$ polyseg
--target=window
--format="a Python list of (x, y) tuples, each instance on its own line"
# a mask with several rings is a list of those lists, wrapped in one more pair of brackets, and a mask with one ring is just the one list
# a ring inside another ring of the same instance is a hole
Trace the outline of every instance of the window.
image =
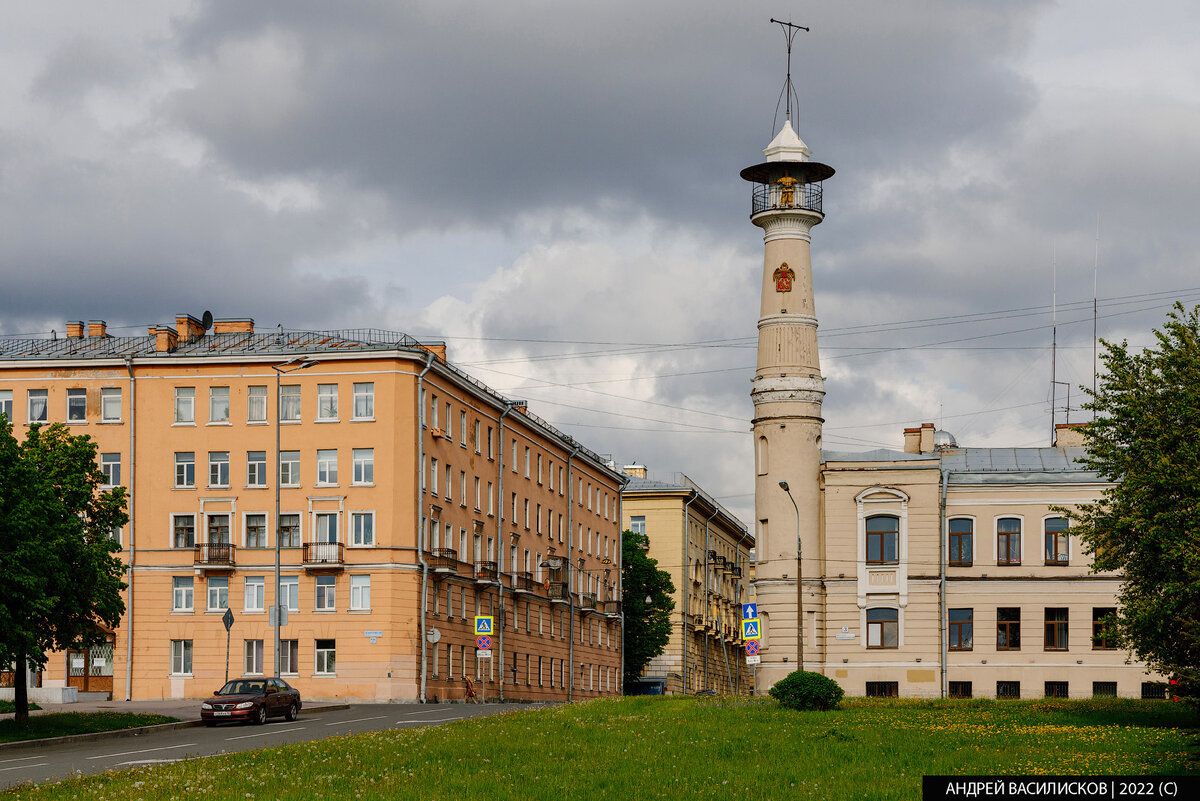
[(335, 657), (336, 651), (335, 640), (327, 639), (325, 640), (315, 640), (315, 673), (319, 675), (332, 675), (335, 671)]
[(437, 459), (431, 457), (428, 480), (429, 486), (429, 492), (434, 495), (437, 495), (438, 491), (438, 479), (439, 465)]
[(172, 675), (190, 675), (192, 671), (192, 640), (172, 640), (170, 644), (171, 664), (170, 670)]
[(1044, 628), (1045, 634), (1044, 649), (1048, 651), (1053, 650), (1068, 650), (1068, 608), (1045, 608)]
[(370, 420), (374, 418), (374, 382), (355, 382), (353, 386), (353, 400), (352, 419), (359, 420)]
[(495, 455), (494, 446), (494, 433), (492, 425), (487, 427), (487, 453), (489, 460), (493, 460)]
[(268, 395), (266, 386), (249, 386), (247, 394), (247, 423), (265, 423), (267, 420), (267, 397)]
[(1021, 565), (1021, 520), (1017, 518), (1002, 518), (997, 521), (997, 563), (1003, 565)]
[(1020, 638), (1020, 608), (997, 608), (997, 650), (1020, 650), (1021, 645)]
[(1044, 684), (1044, 695), (1048, 698), (1065, 698), (1069, 697), (1069, 689), (1068, 682), (1062, 681), (1046, 681)]
[(172, 580), (173, 591), (172, 606), (172, 611), (181, 612), (194, 612), (194, 578), (190, 576), (175, 576)]
[(317, 450), (317, 486), (336, 486), (338, 481), (337, 453), (337, 449)]
[(262, 612), (265, 608), (265, 577), (260, 576), (254, 577), (245, 577), (244, 588), (244, 611), (251, 612)]
[(230, 544), (229, 514), (211, 514), (207, 516), (207, 542), (213, 544)]
[(972, 698), (972, 682), (968, 681), (949, 681), (949, 697), (954, 698)]
[(0, 414), (6, 417), (10, 423), (13, 422), (13, 390), (0, 390)]
[(300, 487), (300, 460), (299, 451), (281, 451), (279, 455), (279, 482), (281, 487)]
[(327, 575), (320, 575), (316, 577), (316, 592), (315, 605), (317, 610), (335, 610), (335, 576)]
[(173, 516), (173, 535), (174, 547), (179, 548), (194, 548), (195, 544), (195, 516), (190, 514), (182, 514)]
[(210, 576), (207, 580), (207, 607), (209, 611), (214, 611), (223, 610), (228, 608), (228, 577), (222, 577)]
[(489, 481), (487, 491), (487, 514), (490, 516), (494, 516), (495, 512), (494, 493), (494, 487), (493, 483)]
[(334, 513), (319, 513), (315, 515), (316, 533), (316, 542), (321, 543), (334, 543), (338, 542), (338, 515), (335, 511)]
[(281, 514), (279, 518), (279, 529), (280, 547), (297, 548), (301, 546), (300, 529), (300, 514)]
[(120, 422), (122, 410), (121, 408), (122, 392), (120, 388), (103, 388), (101, 391), (101, 422)]
[(1092, 618), (1092, 644), (1094, 650), (1115, 650), (1117, 646), (1115, 635), (1115, 630), (1117, 609), (1113, 607), (1094, 607)]
[(373, 462), (373, 448), (357, 448), (352, 450), (352, 483), (360, 485), (374, 485)]
[(100, 463), (101, 471), (104, 476), (104, 486), (116, 486), (121, 484), (121, 455), (118, 453), (108, 453), (100, 455)]
[(999, 699), (1018, 699), (1021, 697), (1019, 681), (997, 681), (996, 686), (996, 697)]
[(867, 648), (898, 648), (898, 610), (887, 608), (867, 609), (866, 615), (867, 625)]
[(757, 475), (766, 475), (768, 472), (768, 439), (764, 436), (760, 436), (757, 441), (756, 457), (757, 467)]
[(230, 415), (230, 392), (228, 386), (210, 388), (209, 423), (228, 423)]
[(32, 423), (37, 422), (45, 422), (48, 418), (48, 390), (42, 389), (28, 390), (28, 405), (27, 409), (28, 413), (28, 422)]
[(338, 417), (338, 384), (318, 384), (318, 407), (317, 420), (336, 420)]
[(266, 469), (266, 458), (265, 451), (251, 451), (247, 453), (247, 475), (246, 482), (248, 487), (265, 487), (267, 484)]
[(636, 534), (645, 535), (646, 531), (646, 527), (645, 516), (632, 516), (630, 522), (630, 530)]
[(1141, 698), (1148, 700), (1166, 700), (1167, 696), (1167, 684), (1160, 682), (1143, 682), (1141, 685)]
[(973, 520), (966, 518), (958, 518), (949, 520), (949, 551), (948, 564), (952, 566), (971, 566), (973, 559)]
[(350, 517), (352, 538), (350, 543), (355, 546), (374, 546), (374, 514), (370, 512), (351, 512)]
[(866, 684), (866, 697), (885, 698), (893, 698), (898, 697), (898, 682), (878, 681), (868, 681)]
[(460, 445), (466, 447), (467, 427), (467, 415), (466, 411), (461, 411), (459, 417), (459, 429)]
[(280, 578), (279, 599), (279, 603), (284, 604), (288, 610), (294, 612), (299, 611), (300, 606), (299, 601), (299, 576), (283, 576)]
[(972, 650), (973, 644), (973, 609), (949, 609), (948, 613), (949, 621), (949, 650)]
[(280, 673), (286, 675), (298, 673), (298, 640), (280, 640)]
[(894, 516), (877, 516), (866, 519), (866, 548), (867, 556), (866, 560), (868, 564), (892, 564), (898, 562), (898, 551), (899, 519)]
[(229, 452), (209, 452), (209, 475), (208, 486), (213, 487), (229, 487)]
[(263, 671), (263, 640), (259, 639), (255, 640), (244, 640), (244, 675), (262, 675)]
[(512, 441), (511, 469), (513, 473), (518, 473), (518, 444), (515, 438)]
[(280, 403), (279, 416), (281, 422), (297, 422), (301, 420), (301, 393), (299, 385), (282, 385), (280, 389), (279, 405)]
[(481, 480), (477, 475), (474, 479), (474, 510), (478, 512), (482, 510), (481, 503), (482, 498), (481, 485)]
[(370, 610), (371, 606), (371, 576), (350, 576), (350, 606), (351, 610)]
[(527, 479), (531, 477), (531, 449), (525, 446), (524, 451), (525, 458), (524, 463), (524, 475)]
[(1097, 698), (1106, 697), (1114, 698), (1117, 697), (1117, 682), (1113, 681), (1093, 681), (1092, 686), (1092, 695)]
[(195, 486), (195, 461), (193, 452), (175, 452), (175, 479), (174, 486), (180, 488), (190, 488)]
[(475, 454), (481, 454), (481, 443), (480, 439), (481, 429), (481, 423), (477, 418), (473, 425), (473, 434), (472, 438)]
[(68, 422), (86, 422), (87, 403), (86, 398), (86, 389), (78, 388), (66, 390), (67, 412), (66, 418)]
[(266, 515), (259, 513), (245, 515), (245, 547), (250, 548), (266, 548), (268, 545)]
[(445, 404), (445, 413), (444, 417), (445, 421), (446, 436), (449, 441), (453, 442), (453, 429), (451, 404), (448, 400)]
[(459, 496), (460, 506), (465, 507), (467, 506), (466, 475), (465, 471), (459, 470)]
[(1068, 522), (1066, 518), (1054, 517), (1044, 520), (1045, 560), (1045, 565), (1069, 565), (1069, 547)]

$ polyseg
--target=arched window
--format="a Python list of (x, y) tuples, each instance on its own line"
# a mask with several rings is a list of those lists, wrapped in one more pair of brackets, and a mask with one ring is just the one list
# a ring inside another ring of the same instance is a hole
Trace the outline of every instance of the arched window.
[(759, 436), (757, 443), (757, 475), (766, 475), (768, 472), (768, 442), (766, 436)]
[(948, 564), (952, 566), (971, 566), (973, 559), (973, 520), (969, 518), (958, 518), (949, 520), (949, 547)]
[(1044, 521), (1045, 565), (1065, 565), (1069, 564), (1068, 527), (1068, 522), (1066, 518), (1060, 517), (1051, 517)]
[(997, 564), (1021, 565), (1021, 520), (1017, 518), (999, 518), (997, 522)]
[(891, 515), (879, 515), (866, 519), (866, 563), (871, 564), (893, 564), (898, 563), (899, 518)]

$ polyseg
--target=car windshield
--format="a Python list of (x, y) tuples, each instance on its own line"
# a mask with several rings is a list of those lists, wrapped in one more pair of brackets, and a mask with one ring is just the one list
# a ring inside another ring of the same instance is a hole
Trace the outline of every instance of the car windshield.
[(260, 680), (256, 681), (252, 680), (237, 680), (229, 682), (218, 691), (217, 695), (253, 695), (262, 694), (265, 689), (265, 682)]

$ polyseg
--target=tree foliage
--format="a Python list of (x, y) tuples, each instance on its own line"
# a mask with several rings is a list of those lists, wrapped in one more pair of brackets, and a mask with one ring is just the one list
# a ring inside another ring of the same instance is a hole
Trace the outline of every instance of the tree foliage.
[(17, 442), (7, 416), (0, 416), (0, 665), (15, 667), (17, 722), (23, 722), (28, 717), (25, 665), (44, 666), (48, 652), (89, 645), (102, 638), (101, 628), (115, 628), (125, 610), (122, 597), (124, 565), (117, 555), (120, 546), (109, 533), (127, 522), (125, 488), (119, 487), (101, 491), (104, 477), (96, 462), (96, 444), (87, 436), (73, 436), (63, 424), (30, 426), (25, 442)]
[(1195, 690), (1200, 681), (1200, 385), (1200, 306), (1188, 312), (1178, 302), (1161, 329), (1154, 332), (1158, 344), (1138, 352), (1123, 341), (1119, 345), (1103, 341), (1106, 373), (1088, 405), (1096, 419), (1084, 427), (1088, 454), (1084, 462), (1114, 484), (1097, 502), (1067, 513), (1092, 557), (1095, 571), (1119, 571), (1123, 576), (1115, 631), (1121, 644), (1154, 669)]
[(626, 682), (638, 678), (649, 661), (663, 652), (669, 640), (671, 631), (671, 613), (674, 608), (673, 595), (675, 588), (669, 573), (658, 569), (656, 560), (647, 555), (649, 541), (645, 535), (626, 530), (622, 538), (622, 582), (624, 610), (624, 665)]

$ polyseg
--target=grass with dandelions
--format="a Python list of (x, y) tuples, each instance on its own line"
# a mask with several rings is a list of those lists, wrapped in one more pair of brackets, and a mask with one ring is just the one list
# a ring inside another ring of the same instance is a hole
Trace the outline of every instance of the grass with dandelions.
[(918, 799), (922, 774), (1200, 774), (1196, 713), (1181, 704), (1120, 699), (1011, 701), (846, 701), (834, 712), (789, 712), (768, 699), (634, 697), (531, 710), (425, 728), (386, 731), (143, 768), (10, 791), (27, 799), (343, 799), (507, 799), (561, 801), (565, 798), (666, 799), (788, 798), (853, 799)]

